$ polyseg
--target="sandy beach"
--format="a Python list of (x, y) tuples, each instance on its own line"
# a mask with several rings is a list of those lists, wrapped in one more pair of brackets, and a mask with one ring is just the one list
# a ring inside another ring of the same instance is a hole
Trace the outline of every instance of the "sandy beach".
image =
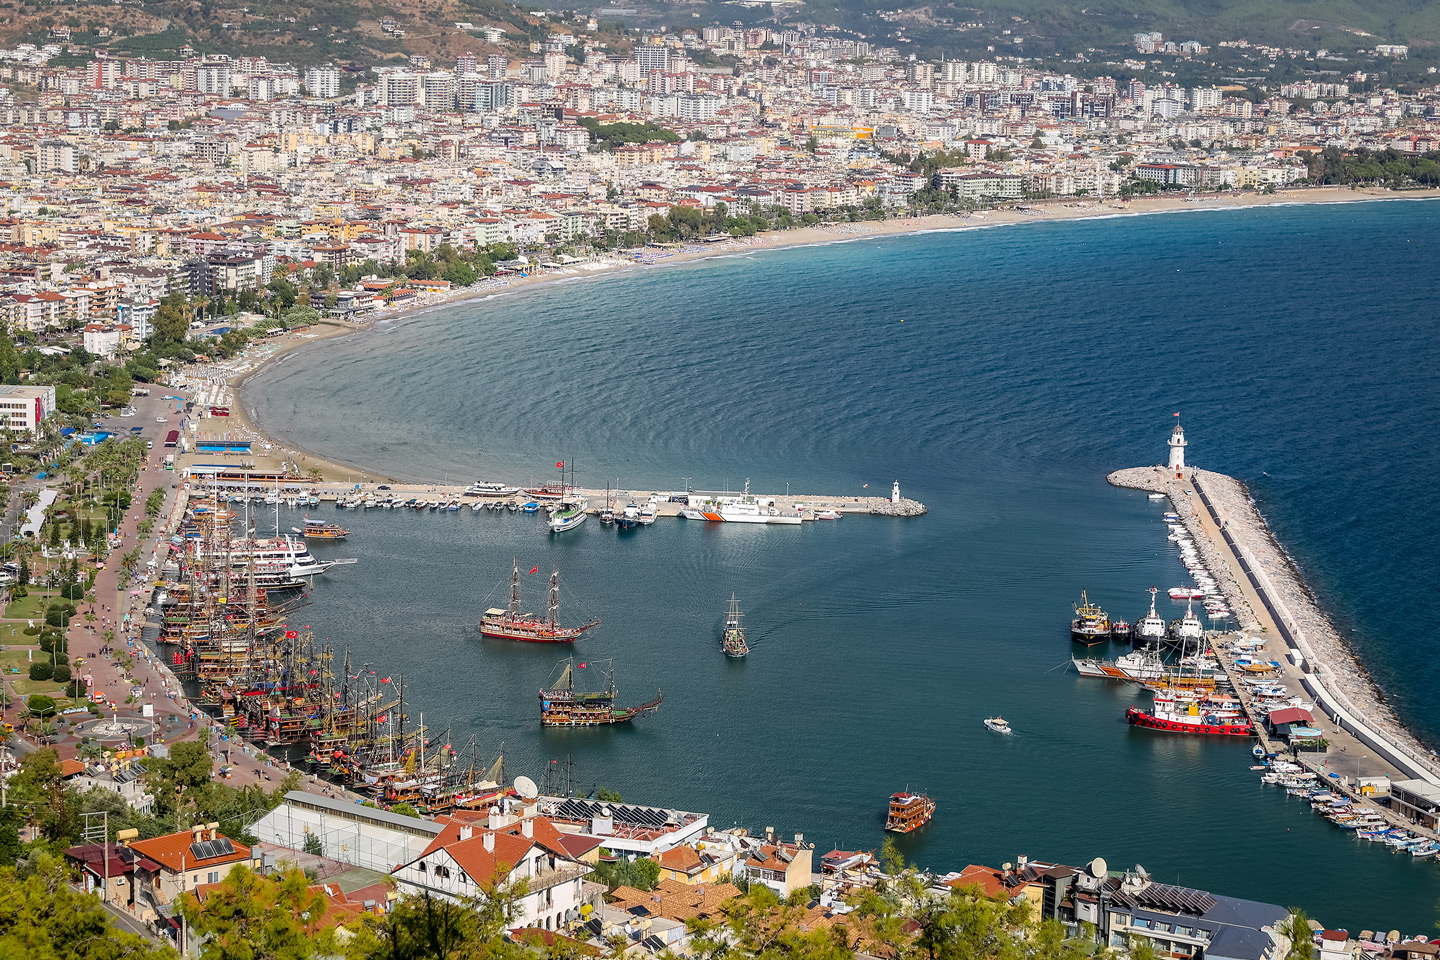
[(374, 311), (359, 322), (327, 320), (308, 329), (252, 344), (239, 358), (221, 363), (187, 366), (173, 384), (178, 390), (213, 390), (231, 409), (228, 419), (210, 418), (200, 421), (199, 436), (250, 439), (257, 453), (251, 459), (258, 471), (277, 471), (287, 462), (294, 464), (302, 476), (317, 468), (326, 481), (375, 482), (407, 479), (376, 475), (362, 465), (337, 462), (282, 445), (266, 435), (244, 404), (244, 383), (253, 373), (294, 349), (436, 309), (532, 289), (548, 283), (690, 262), (733, 254), (849, 241), (861, 238), (987, 228), (1024, 223), (1246, 208), (1277, 205), (1350, 203), (1379, 200), (1399, 201), (1440, 198), (1440, 190), (1395, 192), (1377, 188), (1315, 187), (1282, 191), (1271, 194), (1244, 193), (1145, 197), (1132, 200), (1071, 198), (1017, 202), (1005, 208), (962, 214), (818, 225), (707, 244), (692, 244), (677, 250), (644, 250), (629, 256), (615, 254), (580, 265), (522, 277), (489, 278), (473, 286), (442, 295), (426, 295), (401, 308)]

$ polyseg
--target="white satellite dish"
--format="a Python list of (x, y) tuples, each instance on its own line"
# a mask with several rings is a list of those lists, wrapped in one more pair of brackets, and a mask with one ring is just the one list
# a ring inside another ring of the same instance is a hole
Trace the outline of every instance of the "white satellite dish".
[(516, 778), (514, 782), (514, 786), (518, 794), (525, 799), (535, 799), (538, 795), (538, 789), (535, 783), (531, 778), (522, 775)]
[(1100, 857), (1096, 857), (1088, 866), (1091, 876), (1098, 879), (1103, 878), (1107, 875), (1108, 870), (1108, 866), (1105, 860)]

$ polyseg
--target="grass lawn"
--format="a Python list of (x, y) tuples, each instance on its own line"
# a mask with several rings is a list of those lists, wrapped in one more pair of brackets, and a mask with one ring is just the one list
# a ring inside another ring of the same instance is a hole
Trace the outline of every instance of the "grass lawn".
[[(25, 649), (16, 649), (12, 647), (0, 653), (0, 671), (6, 676), (28, 676), (28, 667), (27, 652), (33, 651), (33, 655), (37, 658), (44, 657), (48, 658), (48, 654), (44, 654), (36, 647)], [(11, 667), (19, 670), (20, 674), (11, 674)]]
[(49, 600), (58, 595), (57, 591), (39, 590), (31, 587), (28, 596), (12, 601), (5, 609), (4, 618), (14, 620), (27, 620), (32, 619), (39, 621), (43, 619), (43, 607)]
[(37, 694), (43, 694), (58, 699), (62, 696), (63, 685), (50, 681), (31, 681), (27, 675), (25, 679), (11, 679), (10, 682), (17, 695), (26, 697)]

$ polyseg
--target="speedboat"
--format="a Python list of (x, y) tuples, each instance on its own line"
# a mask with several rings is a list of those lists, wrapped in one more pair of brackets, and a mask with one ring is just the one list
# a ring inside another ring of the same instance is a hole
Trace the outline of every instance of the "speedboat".
[(987, 728), (994, 732), (1004, 734), (1011, 734), (1012, 730), (1009, 724), (1001, 717), (997, 717), (984, 719), (984, 723)]

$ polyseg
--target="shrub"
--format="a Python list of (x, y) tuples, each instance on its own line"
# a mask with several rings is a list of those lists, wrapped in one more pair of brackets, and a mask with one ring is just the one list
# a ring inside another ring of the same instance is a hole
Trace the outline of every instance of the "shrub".
[(62, 684), (69, 683), (72, 677), (72, 671), (70, 665), (66, 663), (60, 663), (54, 666), (52, 677), (54, 681)]
[(29, 678), (33, 681), (43, 681), (52, 679), (54, 671), (54, 669), (50, 663), (43, 661), (31, 663), (29, 670)]

